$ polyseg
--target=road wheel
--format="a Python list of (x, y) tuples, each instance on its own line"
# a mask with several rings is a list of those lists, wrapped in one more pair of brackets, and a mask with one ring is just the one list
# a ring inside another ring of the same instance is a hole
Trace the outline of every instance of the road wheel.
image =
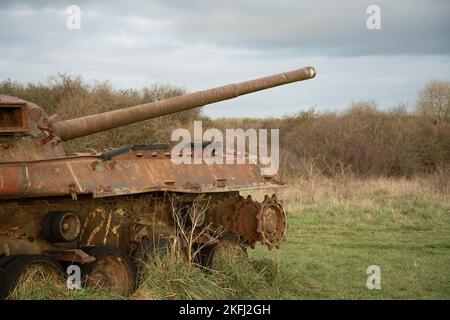
[(220, 237), (220, 241), (216, 244), (210, 246), (206, 248), (206, 266), (213, 269), (220, 269), (220, 268), (224, 262), (237, 261), (243, 261), (248, 259), (246, 248), (242, 241), (241, 241), (233, 235), (228, 233)]
[(27, 297), (30, 291), (34, 291), (51, 286), (51, 288), (61, 288), (65, 286), (63, 269), (57, 260), (52, 257), (41, 255), (17, 255), (13, 256), (8, 256), (0, 258), (0, 299), (14, 299)]
[(88, 264), (82, 265), (82, 272), (85, 285), (89, 287), (99, 287), (111, 289), (116, 293), (123, 296), (129, 296), (134, 291), (136, 284), (136, 267), (134, 263), (126, 253), (118, 248), (98, 247), (90, 247), (84, 249), (86, 253), (95, 257), (96, 261)]
[(52, 212), (47, 214), (42, 221), (41, 225), (42, 229), (42, 234), (44, 238), (48, 241), (55, 242), (68, 242), (73, 241), (77, 239), (80, 233), (81, 227), (81, 223), (79, 217), (73, 212), (67, 211), (69, 212)]

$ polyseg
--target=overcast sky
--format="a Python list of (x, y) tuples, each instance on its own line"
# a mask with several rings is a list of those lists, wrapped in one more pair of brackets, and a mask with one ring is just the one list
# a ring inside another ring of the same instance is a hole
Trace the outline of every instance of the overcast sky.
[[(310, 65), (316, 67), (317, 75), (315, 79), (261, 92), (204, 108), (206, 114), (212, 116), (281, 116), (314, 107), (318, 110), (341, 110), (353, 101), (373, 100), (383, 109), (402, 102), (413, 108), (419, 90), (428, 82), (435, 79), (450, 80), (450, 0), (418, 0), (400, 1), (350, 0), (346, 1), (256, 0), (125, 1), (115, 3), (111, 1), (2, 1), (0, 3), (0, 80), (38, 81), (58, 72), (80, 75), (87, 81), (109, 79), (115, 88), (138, 88), (157, 82), (171, 83), (193, 91), (233, 82), (241, 81)], [(381, 10), (381, 30), (369, 30), (366, 26), (367, 6), (377, 4)], [(81, 29), (69, 30), (66, 25), (68, 5), (77, 5), (81, 10)]]

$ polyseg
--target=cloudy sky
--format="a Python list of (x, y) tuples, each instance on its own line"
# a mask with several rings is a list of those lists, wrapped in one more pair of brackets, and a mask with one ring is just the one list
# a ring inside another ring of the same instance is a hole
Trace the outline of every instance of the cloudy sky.
[[(281, 116), (314, 107), (318, 110), (341, 110), (353, 101), (373, 100), (383, 109), (402, 102), (413, 108), (419, 90), (428, 82), (435, 79), (450, 80), (450, 0), (417, 0), (401, 1), (373, 0), (323, 1), (281, 0), (229, 0), (225, 1), (191, 0), (103, 1), (2, 1), (0, 3), (0, 80), (38, 81), (58, 72), (80, 75), (87, 81), (109, 79), (115, 88), (137, 88), (157, 82), (171, 83), (193, 91), (267, 75), (310, 65), (316, 67), (318, 73), (315, 79), (261, 92), (204, 108), (206, 114), (212, 116)], [(381, 8), (381, 30), (369, 30), (365, 24), (369, 15), (365, 10), (374, 3)], [(81, 29), (67, 29), (67, 7), (76, 4), (81, 10)]]

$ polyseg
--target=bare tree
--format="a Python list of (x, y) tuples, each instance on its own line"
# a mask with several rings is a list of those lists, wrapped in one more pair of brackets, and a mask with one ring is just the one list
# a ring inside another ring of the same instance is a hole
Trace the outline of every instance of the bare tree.
[(420, 92), (416, 107), (418, 112), (423, 115), (432, 118), (434, 121), (439, 122), (445, 121), (446, 122), (450, 122), (450, 81), (432, 81)]

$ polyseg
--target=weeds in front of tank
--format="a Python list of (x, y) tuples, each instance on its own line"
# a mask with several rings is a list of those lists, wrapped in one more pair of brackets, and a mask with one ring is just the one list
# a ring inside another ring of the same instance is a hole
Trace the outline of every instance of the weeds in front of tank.
[[(181, 239), (185, 243), (185, 247), (187, 251), (187, 255), (189, 263), (193, 263), (195, 255), (199, 253), (193, 246), (202, 235), (207, 233), (209, 225), (203, 228), (199, 231), (197, 230), (201, 225), (204, 219), (204, 216), (209, 204), (209, 197), (206, 204), (207, 205), (202, 205), (197, 197), (187, 209), (183, 216), (182, 208), (175, 208), (175, 203), (172, 198), (170, 198), (173, 218), (177, 226), (176, 225), (177, 238)], [(185, 226), (188, 224), (187, 220), (190, 220), (190, 226)]]
[(222, 229), (213, 229), (211, 223), (205, 224), (205, 219), (207, 211), (210, 206), (210, 197), (207, 197), (206, 202), (203, 196), (198, 196), (190, 203), (186, 210), (182, 210), (186, 207), (176, 207), (176, 201), (170, 196), (170, 202), (173, 219), (176, 225), (176, 229), (177, 239), (181, 239), (182, 245), (185, 249), (188, 260), (189, 263), (204, 267), (199, 264), (196, 258), (200, 253), (209, 243), (200, 243), (199, 239), (204, 238), (213, 240), (219, 238), (226, 231)]

